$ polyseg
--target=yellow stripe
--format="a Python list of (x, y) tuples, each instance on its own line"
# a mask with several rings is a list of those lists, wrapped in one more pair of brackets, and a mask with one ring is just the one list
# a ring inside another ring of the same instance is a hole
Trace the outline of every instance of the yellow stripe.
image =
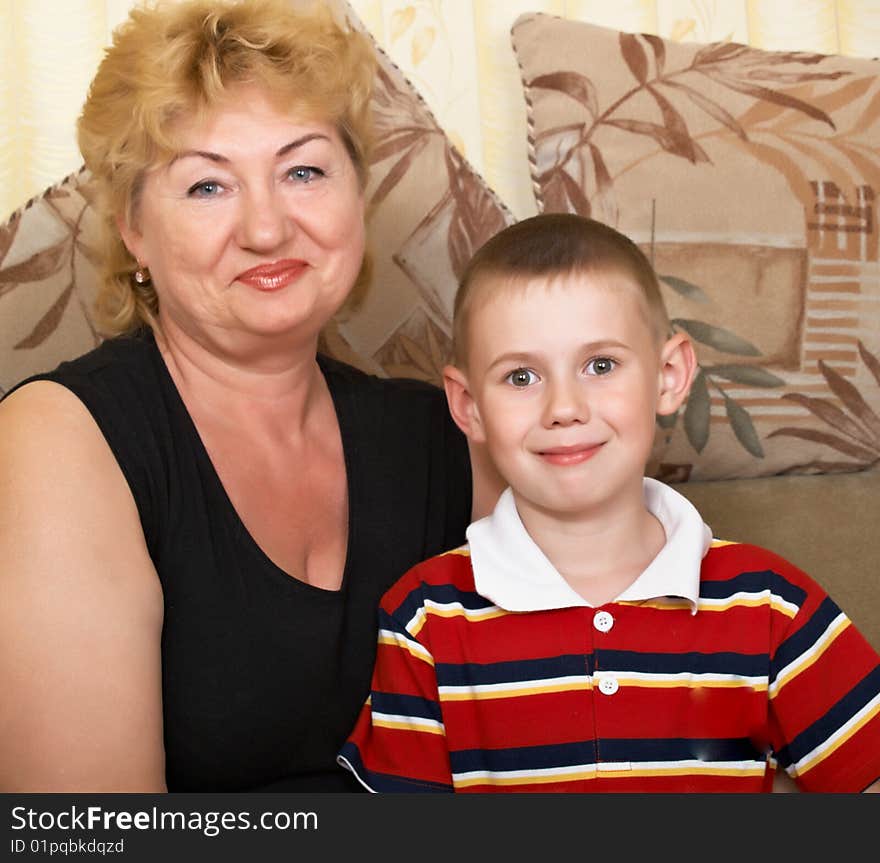
[(763, 775), (766, 771), (766, 764), (761, 762), (752, 767), (707, 767), (703, 768), (695, 766), (675, 768), (670, 767), (653, 769), (647, 768), (627, 770), (601, 770), (601, 777), (611, 777), (616, 778), (632, 776), (646, 777), (651, 776), (685, 776), (694, 775), (703, 776), (707, 775), (720, 776), (752, 776)]
[(687, 600), (677, 598), (660, 597), (648, 600), (624, 600), (614, 603), (624, 606), (629, 606), (673, 611), (678, 610), (690, 610), (692, 604)]
[(771, 698), (775, 699), (786, 685), (792, 680), (815, 664), (836, 640), (840, 633), (850, 625), (850, 619), (843, 617), (835, 629), (829, 631), (820, 648), (814, 651), (808, 659), (792, 668), (785, 674), (776, 678), (774, 689)]
[(799, 608), (792, 608), (785, 604), (781, 598), (773, 594), (771, 594), (770, 604), (772, 609), (792, 619), (797, 615)]
[(392, 634), (388, 634), (384, 632), (380, 632), (378, 639), (378, 644), (404, 649), (414, 658), (418, 659), (433, 667), (434, 663), (433, 657), (426, 651), (420, 652), (408, 639), (401, 637), (397, 637)]
[(756, 608), (764, 605), (768, 605), (774, 610), (792, 619), (796, 616), (798, 610), (790, 608), (779, 602), (774, 602), (772, 598), (752, 599), (738, 599), (729, 601), (722, 605), (699, 604), (699, 610), (709, 612), (724, 612), (736, 607), (751, 608)]
[(510, 689), (497, 689), (480, 691), (471, 689), (465, 689), (454, 691), (440, 691), (439, 696), (441, 702), (453, 702), (474, 701), (524, 697), (534, 695), (564, 692), (589, 691), (593, 686), (589, 680), (570, 683), (562, 683), (550, 685), (539, 685), (531, 687), (527, 685)]
[(663, 776), (720, 776), (739, 777), (762, 776), (766, 771), (766, 765), (762, 762), (752, 767), (707, 767), (703, 768), (695, 766), (675, 768), (671, 767), (664, 768), (606, 769), (594, 768), (576, 773), (540, 774), (517, 777), (489, 776), (460, 779), (453, 776), (453, 783), (456, 788), (465, 788), (480, 785), (502, 786), (523, 785), (540, 785), (552, 783), (613, 778), (641, 778)]
[(725, 612), (735, 607), (754, 608), (769, 605), (771, 609), (792, 619), (796, 616), (798, 609), (789, 607), (781, 598), (771, 593), (767, 596), (749, 597), (732, 597), (722, 604), (705, 602), (705, 600), (698, 600), (698, 607), (699, 611), (716, 612)]
[(846, 743), (868, 723), (874, 719), (880, 712), (880, 704), (878, 704), (861, 719), (852, 726), (846, 733), (842, 734), (832, 745), (818, 753), (811, 759), (806, 762), (806, 767), (799, 767), (797, 775), (801, 777), (810, 770), (814, 768), (828, 757), (834, 753), (838, 748)]
[(685, 688), (689, 689), (712, 688), (746, 688), (758, 692), (766, 691), (768, 687), (768, 682), (755, 682), (743, 679), (725, 680), (684, 680), (644, 679), (615, 676), (620, 685), (643, 688)]
[(430, 606), (424, 606), (424, 613), (443, 618), (452, 618), (462, 616), (466, 618), (469, 622), (478, 622), (493, 619), (507, 615), (510, 613), (498, 607), (481, 610), (477, 610), (462, 608), (441, 609)]
[(717, 602), (708, 602), (705, 600), (698, 600), (698, 606), (701, 611), (717, 612), (726, 611), (734, 607), (744, 607), (755, 608), (771, 604), (771, 600), (769, 596), (764, 596), (756, 597), (753, 596), (749, 597), (732, 597), (728, 599), (721, 604)]
[(593, 780), (598, 778), (596, 771), (592, 770), (588, 772), (546, 776), (541, 775), (516, 778), (487, 777), (459, 780), (453, 776), (453, 783), (455, 788), (465, 788), (480, 785), (505, 786), (526, 784), (531, 785), (537, 785), (563, 781), (570, 781)]
[[(442, 689), (439, 694), (440, 702), (458, 702), (527, 697), (533, 695), (567, 692), (588, 691), (594, 687), (591, 681), (530, 686), (525, 683), (514, 688), (504, 689), (500, 688), (479, 690), (461, 687), (453, 690)], [(723, 680), (651, 679), (617, 677), (618, 682), (623, 686), (643, 688), (696, 690), (701, 688), (712, 689), (743, 688), (756, 692), (765, 692), (768, 688), (767, 680), (758, 682), (743, 679)]]
[[(734, 607), (759, 607), (767, 603), (775, 610), (791, 618), (796, 615), (797, 609), (790, 608), (784, 604), (784, 600), (771, 593), (769, 596), (732, 598), (722, 604), (709, 604), (705, 598), (698, 598), (697, 604), (700, 611), (719, 612), (726, 611)], [(615, 604), (661, 610), (674, 611), (690, 609), (691, 605), (689, 601), (676, 598), (661, 598), (647, 600), (633, 600), (621, 601)]]
[(407, 630), (413, 638), (417, 638), (425, 624), (427, 620), (427, 613), (424, 607), (420, 607), (416, 613), (412, 620), (410, 620), (406, 627)]
[(426, 623), (429, 614), (440, 618), (449, 619), (457, 617), (463, 617), (470, 623), (476, 623), (499, 618), (510, 613), (500, 608), (490, 606), (481, 610), (467, 609), (463, 607), (455, 608), (439, 608), (429, 605), (422, 605), (406, 625), (407, 631), (416, 639)]
[(443, 726), (420, 725), (403, 721), (385, 720), (373, 717), (372, 722), (373, 727), (379, 727), (387, 729), (396, 730), (413, 731), (421, 733), (426, 733), (441, 736), (445, 736), (445, 730)]

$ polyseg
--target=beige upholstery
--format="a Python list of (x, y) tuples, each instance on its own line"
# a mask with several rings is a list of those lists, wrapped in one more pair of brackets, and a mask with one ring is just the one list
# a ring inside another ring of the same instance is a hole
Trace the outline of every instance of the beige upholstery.
[(820, 582), (875, 647), (880, 652), (880, 562), (875, 544), (880, 526), (880, 465), (866, 471), (847, 474), (804, 476), (785, 476), (682, 483), (674, 486), (695, 504), (718, 538), (750, 542), (767, 547), (787, 558)]

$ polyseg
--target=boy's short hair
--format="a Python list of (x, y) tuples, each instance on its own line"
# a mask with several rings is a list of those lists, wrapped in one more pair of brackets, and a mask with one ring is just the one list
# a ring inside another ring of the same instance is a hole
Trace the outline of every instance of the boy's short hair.
[(467, 328), (475, 302), (481, 293), (479, 287), (489, 279), (505, 281), (505, 287), (520, 286), (535, 277), (551, 277), (575, 273), (584, 275), (617, 273), (629, 277), (640, 289), (648, 310), (648, 320), (661, 340), (669, 336), (670, 324), (657, 277), (649, 260), (637, 245), (619, 231), (599, 221), (569, 213), (545, 213), (516, 222), (497, 233), (475, 252), (462, 274), (454, 303), (453, 322), (453, 362), (461, 366), (467, 363)]

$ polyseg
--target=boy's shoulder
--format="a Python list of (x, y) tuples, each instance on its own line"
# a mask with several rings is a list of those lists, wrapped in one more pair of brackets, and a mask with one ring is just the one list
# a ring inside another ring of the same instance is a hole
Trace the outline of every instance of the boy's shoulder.
[(717, 600), (747, 595), (782, 598), (800, 608), (810, 597), (810, 604), (823, 601), (827, 596), (827, 592), (817, 580), (786, 558), (767, 548), (749, 543), (713, 539), (702, 563), (700, 575), (700, 602), (709, 599)]
[(815, 583), (811, 576), (785, 557), (765, 547), (745, 542), (713, 538), (703, 561), (702, 578), (727, 578), (741, 574), (761, 572), (771, 573), (796, 582)]
[(387, 590), (382, 601), (382, 608), (392, 613), (403, 605), (413, 603), (442, 605), (468, 603), (492, 604), (477, 594), (472, 570), (469, 544), (465, 544), (423, 560), (412, 567)]

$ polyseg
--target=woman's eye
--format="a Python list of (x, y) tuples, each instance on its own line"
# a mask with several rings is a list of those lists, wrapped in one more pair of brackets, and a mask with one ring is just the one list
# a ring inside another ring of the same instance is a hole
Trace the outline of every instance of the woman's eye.
[(617, 365), (616, 361), (607, 357), (598, 357), (589, 361), (586, 368), (588, 374), (597, 375), (605, 375), (612, 371)]
[(188, 196), (193, 197), (212, 197), (217, 195), (224, 187), (217, 181), (200, 181), (189, 188), (187, 192)]
[(295, 166), (288, 171), (288, 176), (292, 179), (304, 183), (309, 183), (325, 174), (322, 170), (313, 166)]
[(507, 376), (506, 380), (516, 387), (526, 387), (536, 382), (538, 379), (537, 375), (529, 369), (521, 368), (523, 369), (516, 369)]

